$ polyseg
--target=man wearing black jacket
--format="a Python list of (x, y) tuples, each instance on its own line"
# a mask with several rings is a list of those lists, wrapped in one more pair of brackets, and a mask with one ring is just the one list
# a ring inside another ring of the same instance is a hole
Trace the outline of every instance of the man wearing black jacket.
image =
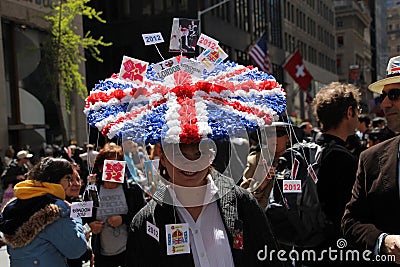
[[(321, 249), (327, 249), (328, 247), (337, 248), (336, 243), (341, 236), (341, 220), (346, 204), (351, 199), (351, 191), (355, 178), (357, 167), (357, 159), (346, 147), (346, 140), (348, 136), (354, 134), (358, 123), (358, 107), (360, 95), (358, 90), (355, 86), (348, 84), (342, 84), (338, 82), (334, 82), (321, 89), (321, 90), (316, 96), (314, 103), (314, 109), (317, 116), (323, 127), (323, 134), (316, 142), (323, 147), (330, 147), (324, 150), (327, 154), (323, 152), (322, 159), (318, 175), (317, 190), (322, 209), (326, 216), (327, 224), (325, 233), (326, 237), (325, 243), (321, 245)], [(333, 261), (327, 261), (328, 265), (338, 265)]]

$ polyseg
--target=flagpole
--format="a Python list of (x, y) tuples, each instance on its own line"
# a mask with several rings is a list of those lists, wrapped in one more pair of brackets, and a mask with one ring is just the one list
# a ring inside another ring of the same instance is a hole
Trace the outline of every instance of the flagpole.
[(198, 30), (199, 28), (199, 32), (201, 35), (201, 17), (203, 14), (208, 12), (226, 3), (230, 1), (231, 0), (225, 0), (223, 1), (218, 3), (203, 10), (201, 10), (197, 11), (197, 17), (199, 21), (199, 25)]
[(304, 101), (305, 103), (304, 98), (304, 92), (301, 88), (299, 96), (300, 100), (300, 116), (301, 120), (304, 120), (305, 118), (305, 108)]
[(299, 46), (297, 46), (299, 45), (295, 46), (295, 48), (293, 52), (289, 53), (289, 55), (285, 57), (285, 58), (281, 64), (281, 66), (284, 66), (288, 59), (298, 50), (299, 50)]
[(292, 101), (292, 103), (295, 99), (295, 98), (300, 91), (301, 90), (299, 86), (297, 86), (297, 90), (295, 89), (293, 90)]

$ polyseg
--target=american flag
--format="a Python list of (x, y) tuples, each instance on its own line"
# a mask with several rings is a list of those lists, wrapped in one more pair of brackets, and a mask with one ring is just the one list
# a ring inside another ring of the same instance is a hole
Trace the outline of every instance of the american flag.
[(267, 46), (266, 33), (264, 33), (258, 41), (251, 49), (249, 52), (249, 56), (254, 63), (263, 71), (269, 73), (271, 73), (271, 63), (269, 55), (268, 47)]

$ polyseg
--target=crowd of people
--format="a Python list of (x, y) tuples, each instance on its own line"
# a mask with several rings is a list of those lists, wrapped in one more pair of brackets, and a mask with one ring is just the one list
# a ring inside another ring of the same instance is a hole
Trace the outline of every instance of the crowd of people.
[[(390, 68), (394, 62), (400, 62), (400, 56), (390, 59), (387, 77), (370, 85), (370, 90), (381, 95), (382, 107), (386, 117), (371, 118), (360, 109), (360, 92), (354, 85), (332, 82), (318, 92), (314, 100), (314, 111), (320, 127), (314, 127), (312, 121), (305, 121), (296, 127), (283, 113), (278, 121), (269, 126), (274, 132), (274, 150), (269, 167), (260, 179), (256, 170), (263, 158), (260, 130), (249, 133), (249, 152), (241, 180), (237, 182), (216, 170), (215, 150), (209, 141), (184, 142), (143, 147), (131, 140), (126, 140), (120, 144), (110, 142), (99, 148), (89, 143), (81, 150), (74, 143), (60, 150), (46, 145), (35, 162), (33, 153), (25, 148), (16, 152), (11, 146), (5, 151), (1, 181), (1, 197), (0, 230), (3, 236), (0, 246), (6, 244), (12, 266), (82, 266), (83, 262), (90, 262), (91, 266), (317, 266), (325, 265), (332, 266), (364, 266), (369, 263), (364, 259), (357, 262), (336, 261), (328, 258), (318, 261), (283, 261), (273, 255), (266, 261), (259, 258), (264, 247), (276, 251), (283, 249), (287, 252), (305, 249), (287, 246), (277, 240), (267, 212), (277, 181), (276, 174), (280, 167), (281, 156), (296, 142), (314, 143), (325, 149), (322, 153), (316, 183), (317, 194), (324, 217), (324, 239), (312, 248), (317, 252), (337, 247), (338, 240), (345, 238), (349, 248), (371, 251), (372, 255), (395, 255), (393, 263), (383, 262), (383, 267), (400, 262), (400, 221), (393, 208), (400, 204), (399, 186), (400, 98), (400, 70)], [(145, 175), (145, 161), (157, 160), (161, 179), (154, 194), (148, 196), (136, 176)], [(109, 161), (127, 163), (123, 180), (114, 180), (106, 176)], [(71, 203), (89, 201), (93, 207), (88, 217), (72, 216)], [(292, 169), (292, 176), (296, 176), (297, 170)]]

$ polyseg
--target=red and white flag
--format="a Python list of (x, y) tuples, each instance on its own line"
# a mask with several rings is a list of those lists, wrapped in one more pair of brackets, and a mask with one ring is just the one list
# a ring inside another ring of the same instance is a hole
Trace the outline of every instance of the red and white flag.
[(298, 83), (300, 88), (306, 91), (307, 91), (310, 84), (313, 79), (312, 75), (310, 73), (306, 68), (303, 62), (303, 60), (298, 49), (295, 52), (285, 64), (283, 67), (295, 81), (297, 83)]

